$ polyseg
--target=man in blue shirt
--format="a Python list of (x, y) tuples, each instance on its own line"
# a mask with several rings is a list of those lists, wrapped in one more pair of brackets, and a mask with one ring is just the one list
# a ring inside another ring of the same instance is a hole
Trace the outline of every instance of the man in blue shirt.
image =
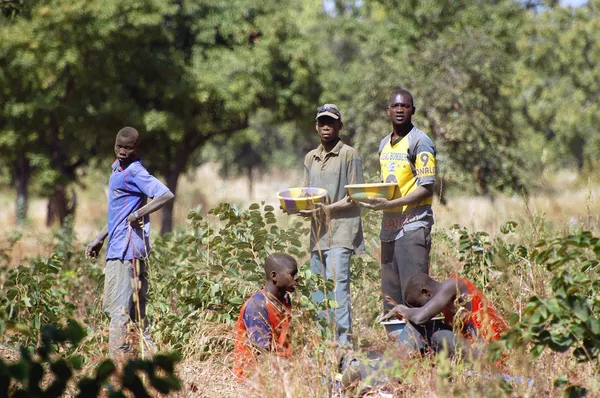
[[(115, 144), (115, 152), (117, 159), (112, 166), (112, 172), (109, 182), (108, 213), (108, 223), (86, 248), (86, 257), (96, 257), (103, 245), (105, 238), (109, 237), (106, 258), (103, 309), (110, 316), (109, 337), (109, 347), (111, 359), (119, 361), (133, 349), (125, 339), (128, 323), (133, 320), (143, 328), (142, 354), (146, 353), (153, 354), (153, 347), (145, 314), (148, 287), (147, 272), (147, 262), (150, 250), (149, 241), (150, 224), (149, 215), (163, 207), (167, 202), (174, 199), (173, 193), (146, 170), (137, 154), (139, 146), (139, 134), (134, 128), (126, 127), (118, 132)], [(153, 199), (147, 204), (148, 197)]]

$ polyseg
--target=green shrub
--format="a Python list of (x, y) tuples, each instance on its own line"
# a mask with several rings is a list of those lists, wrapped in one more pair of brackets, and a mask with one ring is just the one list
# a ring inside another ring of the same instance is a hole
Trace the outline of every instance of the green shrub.
[(535, 295), (530, 298), (519, 321), (518, 316), (513, 316), (513, 328), (504, 336), (503, 341), (509, 349), (521, 344), (531, 343), (531, 352), (536, 359), (546, 347), (561, 353), (571, 349), (575, 359), (579, 361), (599, 361), (600, 355), (600, 239), (592, 236), (591, 232), (581, 232), (577, 234), (548, 241), (540, 241), (535, 249), (529, 256), (535, 265), (544, 267), (553, 274), (550, 283), (551, 292), (546, 296)]
[(484, 292), (491, 292), (490, 283), (497, 276), (504, 272), (513, 272), (522, 267), (523, 261), (527, 256), (527, 248), (520, 244), (509, 243), (503, 238), (516, 231), (517, 222), (509, 221), (500, 228), (502, 235), (492, 239), (486, 231), (479, 231), (471, 233), (465, 228), (455, 224), (451, 229), (458, 233), (457, 246), (458, 258), (462, 265), (461, 274), (472, 281)]
[[(183, 350), (193, 336), (196, 325), (208, 322), (213, 322), (232, 326), (236, 320), (242, 305), (249, 296), (263, 285), (265, 278), (263, 267), (264, 259), (273, 252), (286, 252), (300, 260), (307, 256), (302, 240), (311, 232), (304, 222), (298, 221), (288, 229), (278, 228), (272, 206), (251, 205), (248, 210), (240, 210), (229, 204), (223, 203), (208, 213), (218, 218), (221, 227), (217, 229), (199, 214), (193, 211), (187, 216), (190, 221), (188, 229), (163, 236), (154, 242), (151, 262), (154, 274), (151, 278), (153, 294), (148, 313), (156, 320), (158, 337), (175, 349)], [(299, 267), (300, 284), (296, 294), (295, 311), (309, 317), (316, 323), (318, 311), (336, 305), (328, 300), (318, 306), (310, 298), (312, 292), (323, 283), (322, 279), (311, 272), (307, 261)], [(216, 349), (231, 348), (231, 342), (225, 334), (209, 337), (198, 349), (208, 354)], [(333, 289), (332, 282), (326, 281), (326, 289)], [(316, 333), (328, 334), (328, 329), (324, 328)]]
[(7, 336), (13, 344), (22, 344), (29, 347), (37, 345), (42, 324), (52, 323), (59, 324), (64, 320), (72, 317), (76, 306), (67, 299), (68, 291), (67, 286), (60, 283), (60, 273), (64, 260), (53, 254), (46, 260), (40, 259), (32, 260), (28, 266), (21, 265), (8, 269), (6, 278), (0, 287), (0, 307), (5, 309), (6, 320), (14, 324), (22, 324), (30, 333), (26, 335), (19, 334), (15, 335), (11, 334)]
[[(71, 349), (78, 346), (87, 333), (75, 320), (69, 319), (65, 328), (52, 325), (44, 325), (41, 330), (41, 343), (33, 356), (26, 347), (21, 348), (19, 362), (8, 364), (0, 359), (0, 397), (42, 397), (51, 398), (63, 396), (70, 381), (76, 379), (76, 372), (82, 369), (82, 358), (78, 355), (60, 356), (56, 354), (57, 347), (70, 346)], [(109, 377), (115, 373), (117, 368), (111, 360), (107, 359), (100, 362), (93, 376), (80, 378), (77, 383), (77, 392), (73, 396), (84, 398), (99, 396), (104, 387), (110, 392), (110, 397), (125, 397), (127, 392), (135, 397), (144, 398), (151, 396), (147, 389), (147, 385), (164, 394), (181, 389), (180, 383), (174, 374), (174, 366), (178, 359), (175, 355), (157, 355), (151, 360), (130, 360), (124, 365), (123, 372), (109, 383)], [(142, 381), (141, 374), (144, 374), (147, 384)]]

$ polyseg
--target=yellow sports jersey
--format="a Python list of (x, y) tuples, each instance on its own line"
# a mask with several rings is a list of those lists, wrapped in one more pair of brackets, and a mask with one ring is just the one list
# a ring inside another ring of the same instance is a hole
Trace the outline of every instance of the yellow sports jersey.
[[(381, 142), (379, 150), (382, 181), (387, 183), (392, 182), (398, 184), (394, 195), (394, 199), (408, 195), (415, 190), (417, 186), (422, 186), (434, 183), (436, 170), (435, 149), (433, 143), (426, 134), (417, 128), (413, 127), (409, 134), (398, 141), (392, 147), (391, 140), (391, 134), (385, 137)], [(382, 236), (386, 236), (391, 239), (402, 229), (409, 230), (424, 226), (429, 226), (434, 222), (431, 207), (433, 196), (429, 196), (419, 203), (405, 206), (401, 206), (384, 210), (384, 216), (382, 228)], [(388, 233), (383, 232), (388, 229)]]

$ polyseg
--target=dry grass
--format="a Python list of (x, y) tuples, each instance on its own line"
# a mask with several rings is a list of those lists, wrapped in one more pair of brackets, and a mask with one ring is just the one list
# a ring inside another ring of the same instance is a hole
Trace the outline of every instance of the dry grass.
[[(389, 344), (384, 356), (391, 365), (373, 377), (389, 380), (369, 390), (368, 383), (362, 383), (354, 389), (343, 391), (340, 383), (335, 380), (335, 351), (331, 349), (323, 351), (316, 349), (323, 344), (310, 347), (298, 347), (293, 360), (283, 361), (275, 357), (265, 357), (254, 375), (243, 383), (237, 382), (231, 371), (231, 355), (213, 356), (204, 361), (186, 360), (178, 367), (178, 376), (182, 379), (183, 387), (176, 397), (290, 397), (302, 397), (353, 396), (359, 391), (365, 392), (370, 391), (371, 396), (379, 396), (380, 391), (395, 397), (445, 397), (449, 396), (492, 397), (536, 397), (561, 395), (563, 389), (553, 386), (553, 380), (560, 375), (566, 376), (571, 383), (585, 386), (591, 390), (590, 396), (599, 396), (600, 386), (594, 378), (595, 370), (592, 364), (578, 364), (571, 360), (568, 354), (545, 353), (535, 362), (529, 360), (527, 353), (519, 352), (507, 359), (505, 367), (499, 367), (485, 363), (467, 363), (442, 357), (418, 359), (394, 359), (394, 348)], [(365, 355), (358, 354), (362, 363), (377, 363), (366, 359)], [(508, 385), (513, 392), (505, 391)]]
[[(552, 183), (552, 194), (534, 194), (529, 197), (517, 196), (476, 197), (462, 196), (450, 197), (447, 207), (434, 202), (435, 221), (434, 229), (446, 229), (458, 223), (472, 231), (482, 230), (494, 235), (506, 221), (515, 220), (532, 231), (532, 235), (541, 234), (544, 226), (563, 232), (582, 226), (592, 230), (600, 224), (600, 187), (595, 180), (582, 186), (574, 173), (565, 171), (556, 175)], [(203, 212), (223, 201), (243, 206), (253, 202), (262, 202), (279, 207), (275, 193), (283, 189), (302, 184), (302, 176), (298, 172), (278, 170), (258, 177), (254, 183), (254, 196), (248, 196), (248, 183), (245, 177), (225, 179), (220, 178), (214, 165), (206, 164), (201, 167), (184, 175), (179, 184), (174, 211), (174, 225), (185, 225), (188, 211), (200, 207)], [(22, 237), (12, 250), (12, 257), (15, 262), (40, 254), (47, 254), (52, 246), (52, 240), (49, 235), (56, 227), (49, 228), (45, 226), (46, 202), (43, 198), (31, 198), (30, 203), (29, 218), (26, 227), (16, 227), (15, 219), (14, 192), (6, 190), (0, 193), (0, 216), (5, 222), (0, 226), (1, 246), (12, 233), (21, 232)], [(96, 172), (83, 180), (87, 190), (77, 189), (78, 205), (75, 227), (78, 238), (84, 242), (89, 241), (106, 223), (106, 175)], [(160, 224), (160, 211), (150, 217), (156, 231)], [(289, 223), (290, 218), (280, 214), (279, 220), (285, 226)]]
[[(208, 357), (198, 351), (207, 341), (232, 339), (231, 330), (221, 325), (199, 325), (184, 353), (184, 358), (177, 371), (184, 388), (176, 397), (311, 397), (334, 396), (338, 390), (333, 380), (337, 353), (315, 337), (315, 326), (296, 321), (296, 345), (294, 359), (286, 362), (271, 358), (261, 365), (260, 371), (245, 383), (237, 383), (231, 371), (231, 353), (216, 350)], [(553, 380), (560, 375), (566, 376), (571, 383), (584, 385), (592, 391), (592, 396), (600, 396), (600, 385), (592, 364), (575, 364), (568, 355), (545, 352), (539, 360), (533, 362), (526, 353), (517, 352), (509, 357), (505, 369), (495, 369), (492, 365), (481, 363), (469, 365), (441, 358), (418, 361), (398, 360), (392, 372), (398, 381), (386, 386), (386, 392), (398, 397), (495, 396), (560, 396), (561, 390), (553, 387)], [(534, 194), (527, 198), (498, 196), (494, 199), (473, 197), (451, 197), (447, 206), (433, 204), (436, 220), (435, 232), (452, 235), (448, 228), (457, 223), (472, 231), (483, 230), (493, 235), (498, 234), (501, 225), (510, 220), (518, 221), (520, 228), (515, 238), (524, 242), (532, 242), (551, 231), (556, 234), (579, 228), (596, 230), (599, 224), (600, 204), (600, 186), (592, 184), (579, 186), (572, 173), (563, 173), (553, 177), (554, 194)], [(174, 218), (177, 225), (184, 224), (188, 210), (201, 206), (204, 211), (224, 200), (244, 206), (251, 202), (264, 202), (278, 207), (275, 191), (301, 184), (301, 175), (288, 172), (278, 172), (262, 176), (255, 183), (255, 196), (248, 198), (247, 181), (243, 178), (224, 180), (217, 175), (213, 166), (205, 165), (182, 179), (177, 195)], [(14, 223), (14, 199), (11, 192), (4, 192), (0, 197), (0, 214), (6, 222), (0, 228), (0, 248), (6, 248), (8, 238), (17, 231), (23, 235), (11, 252), (13, 262), (19, 262), (28, 257), (47, 254), (52, 246), (51, 230), (45, 227), (45, 201), (35, 197), (31, 200), (28, 226), (17, 228)], [(356, 283), (362, 290), (352, 292), (356, 342), (361, 351), (374, 350), (394, 354), (383, 329), (371, 326), (374, 314), (378, 312), (377, 299), (365, 292), (378, 292), (378, 284), (363, 280)], [(78, 238), (83, 242), (88, 241), (106, 222), (106, 197), (103, 184), (92, 184), (94, 180), (105, 181), (103, 176), (93, 175), (87, 182), (88, 190), (78, 192), (79, 206), (75, 227)], [(523, 301), (532, 294), (544, 292), (547, 275), (533, 272), (520, 275), (500, 275), (496, 281), (500, 309), (507, 315), (511, 312), (520, 313)], [(461, 266), (454, 246), (437, 242), (432, 251), (432, 275), (443, 276), (457, 272)], [(525, 383), (511, 382), (513, 393), (503, 391), (499, 371), (522, 377)], [(106, 352), (107, 327), (99, 327), (92, 338), (98, 351)], [(279, 221), (286, 227), (290, 219), (282, 214)], [(153, 215), (152, 220), (156, 229), (160, 215)], [(531, 379), (535, 382), (529, 386), (526, 379)]]

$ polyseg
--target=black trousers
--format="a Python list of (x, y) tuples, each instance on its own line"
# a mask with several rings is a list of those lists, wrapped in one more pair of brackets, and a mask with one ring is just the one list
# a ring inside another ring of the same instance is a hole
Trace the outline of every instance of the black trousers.
[[(411, 275), (418, 273), (429, 273), (429, 255), (431, 248), (431, 228), (420, 228), (416, 230), (405, 232), (402, 237), (392, 242), (381, 242), (382, 292), (390, 297), (398, 304), (404, 304), (403, 293), (404, 284)], [(384, 310), (388, 311), (393, 308), (393, 304), (387, 303), (384, 299)]]

